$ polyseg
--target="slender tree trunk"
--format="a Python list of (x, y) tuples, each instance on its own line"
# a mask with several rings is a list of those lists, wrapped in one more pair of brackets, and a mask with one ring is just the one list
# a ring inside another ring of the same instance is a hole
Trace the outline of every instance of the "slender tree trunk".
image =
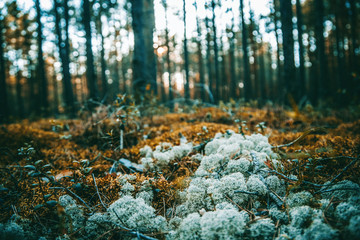
[(2, 36), (4, 25), (3, 27), (3, 22), (0, 17), (0, 107), (0, 123), (6, 122), (9, 114), (7, 90), (6, 77), (5, 61), (4, 57), (3, 40), (3, 36)]
[(243, 55), (243, 59), (244, 79), (244, 91), (245, 95), (244, 96), (246, 101), (249, 101), (253, 96), (253, 90), (251, 85), (250, 70), (249, 62), (248, 49), (248, 36), (246, 24), (244, 20), (244, 9), (243, 0), (240, 0), (240, 10), (242, 29), (242, 39)]
[(292, 6), (291, 1), (287, 0), (280, 0), (280, 7), (282, 27), (283, 39), (284, 63), (283, 79), (286, 81), (284, 90), (282, 94), (288, 93), (290, 97), (294, 98), (295, 101), (298, 101), (297, 91), (295, 83), (295, 74), (294, 51), (293, 27), (292, 18)]
[(236, 89), (238, 88), (237, 83), (236, 69), (235, 50), (235, 34), (234, 30), (235, 22), (235, 18), (233, 13), (232, 11), (233, 16), (232, 17), (232, 23), (230, 32), (228, 35), (229, 47), (229, 53), (230, 81), (230, 97), (235, 100), (237, 97), (237, 93)]
[(37, 30), (38, 58), (38, 63), (37, 76), (40, 82), (39, 92), (40, 98), (40, 104), (41, 108), (40, 111), (47, 116), (49, 108), (48, 97), (48, 86), (46, 77), (45, 72), (45, 66), (43, 57), (42, 42), (43, 39), (42, 32), (41, 13), (40, 4), (39, 0), (35, 0), (35, 4), (37, 15), (36, 19), (38, 25)]
[(198, 61), (200, 89), (200, 97), (202, 101), (205, 101), (205, 87), (204, 66), (202, 52), (202, 36), (200, 24), (198, 14), (198, 10), (197, 6), (196, 1), (194, 1), (194, 5), (196, 9), (196, 16), (197, 36), (197, 49)]
[(173, 111), (174, 107), (174, 104), (173, 99), (174, 101), (173, 89), (172, 85), (171, 76), (172, 71), (171, 70), (170, 51), (169, 35), (168, 22), (168, 15), (167, 0), (164, 0), (162, 1), (165, 12), (165, 22), (166, 26), (165, 31), (165, 44), (167, 49), (166, 54), (166, 61), (168, 76), (168, 99), (169, 103), (170, 111)]
[[(24, 112), (25, 114), (24, 108), (23, 93), (22, 89), (22, 85), (21, 81), (22, 77), (21, 71), (18, 66), (17, 68), (16, 79), (16, 94), (17, 110), (17, 114), (20, 119), (24, 118)], [(18, 59), (20, 58), (19, 56)]]
[(59, 5), (58, 0), (54, 0), (55, 19), (56, 19), (55, 27), (57, 35), (58, 42), (57, 43), (59, 51), (59, 55), (61, 60), (62, 65), (63, 85), (63, 96), (65, 105), (65, 109), (72, 117), (74, 114), (74, 97), (69, 66), (70, 61), (69, 56), (69, 47), (70, 49), (69, 42), (68, 26), (69, 21), (68, 8), (68, 1), (66, 0), (63, 3), (64, 16), (65, 24), (65, 37), (66, 38), (62, 39), (62, 32), (60, 27), (60, 23), (61, 19), (58, 11)]
[(54, 99), (53, 106), (53, 110), (56, 117), (59, 113), (59, 103), (58, 86), (57, 81), (55, 68), (53, 67), (52, 81), (53, 87), (53, 92), (54, 96), (53, 94)]
[(315, 29), (316, 41), (316, 45), (318, 60), (318, 67), (319, 71), (318, 84), (317, 90), (318, 90), (317, 94), (320, 99), (324, 99), (324, 98), (327, 94), (326, 90), (327, 88), (327, 61), (325, 51), (324, 27), (323, 25), (324, 23), (324, 11), (323, 0), (315, 0), (315, 12), (316, 18)]
[(213, 0), (211, 1), (212, 11), (212, 22), (213, 32), (214, 52), (214, 60), (215, 67), (214, 65), (215, 71), (215, 87), (214, 98), (216, 103), (218, 103), (220, 99), (220, 87), (221, 82), (220, 81), (219, 62), (219, 54), (217, 38), (216, 18), (215, 11), (215, 6), (216, 8), (215, 1)]
[(85, 28), (86, 46), (86, 67), (87, 65), (86, 73), (87, 85), (89, 94), (89, 98), (94, 100), (98, 100), (99, 95), (98, 94), (97, 84), (95, 71), (94, 60), (92, 49), (92, 44), (91, 21), (91, 8), (89, 0), (83, 0), (83, 19), (82, 17), (84, 28)]
[(274, 24), (275, 28), (274, 28), (276, 40), (277, 47), (276, 54), (276, 66), (277, 64), (276, 73), (276, 79), (275, 86), (273, 91), (273, 95), (276, 96), (278, 101), (282, 101), (279, 90), (280, 86), (284, 86), (284, 81), (282, 77), (282, 66), (280, 58), (281, 54), (280, 47), (280, 37), (278, 31), (279, 30), (278, 26), (279, 16), (278, 18), (279, 11), (278, 4), (278, 0), (274, 0), (273, 6), (274, 12)]
[(208, 93), (210, 102), (213, 103), (214, 101), (213, 92), (213, 75), (212, 65), (211, 46), (211, 37), (209, 25), (209, 20), (207, 16), (205, 19), (205, 21), (207, 32), (206, 38), (207, 44), (207, 50), (206, 55), (207, 61), (208, 79)]
[(184, 60), (185, 78), (185, 82), (184, 91), (185, 99), (188, 100), (190, 99), (190, 93), (189, 80), (190, 82), (189, 73), (189, 65), (187, 41), (186, 30), (187, 32), (186, 17), (186, 0), (183, 0), (183, 8), (184, 26)]
[(353, 62), (352, 67), (352, 71), (355, 72), (359, 73), (360, 71), (358, 64), (357, 54), (356, 53), (356, 49), (358, 49), (358, 43), (359, 37), (358, 33), (359, 29), (357, 29), (358, 25), (357, 19), (358, 19), (357, 13), (357, 9), (355, 0), (348, 0), (350, 1), (351, 17), (351, 39)]
[(344, 50), (342, 45), (340, 33), (340, 20), (338, 12), (340, 10), (336, 10), (335, 17), (335, 33), (336, 41), (337, 61), (337, 84), (338, 88), (342, 89), (346, 89), (347, 87), (347, 83), (344, 78), (345, 74), (344, 72), (345, 68), (344, 63), (344, 54), (343, 50)]
[(98, 24), (99, 30), (98, 34), (100, 34), (101, 44), (100, 57), (101, 69), (101, 73), (102, 93), (102, 101), (106, 101), (106, 99), (108, 96), (108, 85), (106, 73), (107, 66), (106, 65), (105, 57), (104, 38), (103, 32), (102, 19), (101, 20), (103, 9), (103, 1), (101, 0), (99, 2), (100, 6), (98, 18)]
[(305, 55), (305, 51), (303, 41), (303, 18), (301, 2), (300, 0), (296, 0), (296, 5), (297, 25), (298, 34), (299, 52), (299, 58), (300, 62), (299, 71), (299, 80), (297, 86), (300, 98), (304, 96), (305, 94), (305, 85), (306, 81), (305, 76), (305, 65), (304, 67), (305, 61), (304, 57)]
[(262, 39), (261, 38), (261, 43), (258, 51), (258, 55), (259, 61), (258, 59), (259, 65), (259, 69), (260, 95), (260, 103), (263, 105), (265, 102), (267, 98), (266, 90), (267, 88), (266, 82), (267, 83), (266, 79), (265, 64), (265, 57), (266, 51), (265, 51)]

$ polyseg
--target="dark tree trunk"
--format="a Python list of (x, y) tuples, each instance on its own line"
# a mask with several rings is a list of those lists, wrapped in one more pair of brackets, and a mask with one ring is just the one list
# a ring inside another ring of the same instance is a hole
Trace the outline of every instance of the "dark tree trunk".
[(84, 28), (85, 28), (86, 46), (86, 71), (87, 85), (89, 94), (89, 98), (93, 100), (98, 100), (99, 95), (98, 94), (97, 84), (96, 77), (94, 62), (94, 59), (92, 49), (92, 44), (91, 21), (91, 8), (89, 0), (83, 0), (83, 19), (82, 17)]
[(197, 15), (198, 10), (197, 5), (195, 0), (194, 5), (196, 9), (196, 17), (197, 35), (198, 39), (197, 40), (197, 49), (198, 61), (199, 75), (199, 79), (200, 87), (199, 85), (200, 91), (200, 97), (202, 101), (205, 101), (205, 83), (204, 70), (204, 66), (202, 52), (202, 42), (201, 44), (202, 36), (201, 29), (198, 14)]
[(297, 86), (298, 91), (299, 93), (299, 97), (303, 97), (305, 94), (305, 86), (306, 82), (305, 75), (305, 67), (304, 65), (305, 61), (304, 57), (305, 55), (305, 51), (303, 41), (303, 18), (301, 2), (300, 0), (296, 0), (296, 6), (297, 26), (298, 33), (299, 53), (299, 59), (300, 63), (299, 68), (299, 80)]
[(102, 20), (101, 20), (103, 9), (103, 1), (101, 0), (99, 2), (100, 6), (98, 18), (98, 34), (100, 35), (101, 43), (100, 59), (101, 69), (101, 73), (102, 93), (102, 101), (106, 101), (106, 99), (108, 96), (108, 85), (106, 73), (107, 66), (106, 65), (105, 56), (104, 39), (102, 27)]
[(38, 24), (37, 29), (37, 36), (38, 52), (38, 56), (37, 77), (39, 80), (40, 84), (39, 89), (40, 89), (39, 94), (40, 105), (41, 109), (39, 110), (45, 115), (49, 114), (48, 113), (49, 108), (48, 97), (48, 86), (46, 77), (45, 72), (45, 64), (43, 58), (42, 41), (43, 35), (42, 37), (42, 32), (41, 13), (40, 4), (39, 0), (35, 0), (35, 4), (37, 15), (36, 19)]
[(326, 96), (327, 92), (326, 93), (327, 85), (327, 61), (325, 51), (324, 27), (323, 25), (324, 23), (324, 11), (323, 0), (315, 0), (315, 13), (316, 19), (315, 28), (316, 44), (318, 63), (318, 67), (319, 73), (318, 77), (317, 92), (318, 98), (322, 99)]
[(16, 78), (16, 93), (17, 111), (17, 116), (22, 119), (25, 115), (23, 96), (22, 83), (21, 84), (22, 75), (21, 71), (18, 67), (17, 69)]
[(351, 20), (351, 40), (353, 61), (352, 64), (352, 71), (355, 72), (359, 73), (360, 70), (358, 65), (358, 61), (357, 57), (356, 50), (358, 47), (358, 43), (359, 37), (358, 33), (359, 29), (357, 29), (357, 18), (358, 20), (356, 2), (355, 0), (349, 0), (350, 1), (351, 17), (350, 22)]
[(157, 75), (157, 71), (156, 67), (157, 57), (155, 54), (153, 38), (155, 27), (154, 3), (154, 0), (144, 0), (144, 8), (143, 10), (145, 22), (144, 20), (144, 29), (145, 43), (147, 54), (147, 70), (150, 76), (150, 80), (154, 87), (153, 88), (155, 94), (157, 94), (157, 81), (156, 83)]
[[(236, 72), (235, 67), (236, 69), (235, 58), (235, 35), (234, 28), (235, 24), (234, 15), (233, 13), (232, 20), (232, 25), (230, 30), (228, 34), (229, 48), (229, 57), (230, 83), (230, 97), (235, 100), (237, 97), (237, 92), (236, 90), (238, 86), (237, 85), (237, 79)], [(230, 33), (230, 37), (229, 35)]]
[(65, 106), (65, 110), (71, 115), (73, 115), (75, 110), (74, 107), (74, 97), (69, 66), (70, 61), (69, 56), (70, 52), (68, 27), (69, 25), (68, 5), (68, 1), (66, 0), (63, 3), (64, 16), (65, 24), (65, 39), (62, 39), (62, 31), (60, 27), (60, 23), (61, 19), (58, 11), (59, 5), (57, 0), (54, 0), (55, 15), (56, 23), (56, 27), (55, 25), (57, 35), (58, 43), (57, 41), (59, 51), (59, 55), (61, 60), (62, 65), (63, 85), (63, 95)]
[(217, 36), (216, 20), (215, 9), (216, 5), (214, 0), (211, 1), (212, 11), (212, 22), (213, 32), (214, 52), (214, 60), (215, 67), (214, 65), (215, 71), (215, 87), (214, 98), (216, 103), (218, 103), (220, 99), (220, 90), (221, 84), (220, 80), (219, 63), (219, 58)]
[[(284, 61), (283, 78), (285, 82), (284, 84), (285, 88), (283, 89), (282, 96), (286, 93), (296, 101), (298, 101), (297, 91), (296, 86), (294, 56), (294, 40), (293, 38), (292, 7), (291, 1), (287, 0), (280, 0), (280, 8), (282, 27), (281, 26), (283, 37), (283, 43)], [(285, 100), (283, 97), (283, 101)]]
[(246, 101), (248, 101), (253, 98), (252, 90), (250, 74), (249, 58), (248, 53), (248, 36), (246, 24), (244, 20), (244, 9), (243, 0), (240, 0), (240, 10), (242, 29), (242, 38), (243, 58), (244, 80), (243, 78), (244, 86), (244, 96)]
[(186, 29), (187, 31), (186, 22), (186, 2), (187, 1), (183, 0), (183, 8), (184, 26), (184, 62), (185, 78), (185, 82), (184, 91), (185, 99), (188, 100), (190, 99), (190, 93), (189, 80), (190, 82), (189, 73), (189, 64), (187, 42)]
[(166, 54), (166, 61), (168, 76), (168, 99), (169, 103), (170, 111), (173, 111), (174, 107), (174, 104), (173, 99), (174, 101), (173, 89), (172, 85), (171, 76), (172, 71), (171, 70), (170, 51), (169, 31), (168, 26), (168, 16), (167, 2), (168, 1), (164, 0), (162, 1), (165, 12), (165, 21), (166, 25), (165, 32), (165, 44), (167, 49)]
[(2, 32), (3, 34), (3, 22), (0, 18), (0, 107), (0, 123), (6, 122), (9, 114), (8, 107), (7, 89), (6, 78), (5, 60), (4, 58), (3, 39)]
[(275, 28), (274, 28), (276, 40), (277, 47), (276, 58), (276, 66), (277, 64), (276, 71), (276, 79), (273, 91), (273, 95), (276, 96), (276, 100), (280, 101), (282, 100), (280, 96), (280, 89), (279, 91), (280, 86), (284, 86), (284, 81), (282, 77), (282, 66), (280, 58), (281, 54), (280, 47), (280, 37), (278, 32), (279, 28), (278, 27), (279, 17), (279, 13), (278, 0), (274, 0), (273, 6), (274, 14), (274, 24)]
[(213, 72), (212, 68), (212, 64), (211, 47), (211, 37), (209, 25), (209, 20), (207, 16), (205, 19), (205, 21), (207, 32), (206, 38), (207, 44), (207, 50), (206, 55), (207, 61), (208, 79), (208, 93), (210, 102), (212, 103), (214, 102), (213, 91), (213, 77), (212, 72)]
[(149, 0), (131, 0), (132, 8), (131, 7), (132, 19), (133, 19), (132, 23), (134, 34), (134, 39), (135, 43), (134, 47), (133, 64), (133, 88), (137, 99), (140, 100), (140, 95), (143, 95), (145, 93), (150, 93), (156, 90), (156, 62), (153, 62), (151, 59), (155, 60), (155, 56), (148, 56), (150, 55), (154, 55), (153, 44), (153, 40), (152, 35), (153, 29), (145, 29), (154, 25), (145, 22), (148, 21), (152, 21), (147, 18), (149, 16), (144, 16), (144, 8), (152, 12), (152, 17), (154, 11), (153, 7), (145, 6), (145, 4), (149, 4)]

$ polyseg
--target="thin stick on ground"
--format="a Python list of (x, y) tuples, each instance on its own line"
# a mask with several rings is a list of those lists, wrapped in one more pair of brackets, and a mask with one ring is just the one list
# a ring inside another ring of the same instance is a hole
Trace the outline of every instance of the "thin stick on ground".
[(97, 185), (95, 177), (93, 173), (92, 172), (92, 177), (94, 181), (94, 183), (96, 190), (98, 196), (101, 203), (105, 210), (106, 209), (107, 209), (106, 205), (104, 204), (101, 198)]

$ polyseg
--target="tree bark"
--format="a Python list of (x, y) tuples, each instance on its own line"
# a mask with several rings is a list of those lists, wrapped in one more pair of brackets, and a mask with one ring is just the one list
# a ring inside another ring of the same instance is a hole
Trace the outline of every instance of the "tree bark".
[(42, 32), (41, 13), (40, 4), (39, 0), (35, 0), (35, 6), (37, 14), (36, 19), (38, 25), (37, 28), (37, 35), (38, 54), (37, 61), (38, 59), (37, 72), (37, 76), (39, 80), (40, 84), (39, 89), (40, 89), (39, 93), (40, 107), (40, 112), (42, 112), (45, 116), (48, 115), (49, 106), (48, 97), (48, 86), (47, 79), (45, 73), (45, 65), (43, 57), (42, 42), (43, 39)]
[(214, 52), (214, 60), (215, 67), (214, 65), (215, 71), (215, 85), (214, 98), (216, 103), (218, 103), (220, 99), (220, 87), (221, 87), (219, 67), (219, 54), (217, 38), (216, 18), (215, 11), (215, 6), (216, 8), (215, 1), (213, 0), (211, 1), (212, 11), (212, 22), (213, 32)]
[(7, 91), (6, 76), (5, 61), (4, 57), (3, 40), (3, 36), (2, 36), (4, 25), (3, 27), (3, 22), (0, 18), (0, 107), (0, 123), (2, 123), (6, 122), (9, 114), (8, 103)]
[(305, 74), (305, 65), (304, 67), (305, 61), (305, 51), (303, 41), (303, 18), (301, 1), (300, 0), (296, 0), (296, 6), (297, 26), (298, 33), (299, 53), (299, 59), (300, 63), (299, 68), (299, 78), (297, 86), (300, 98), (304, 96), (305, 94), (305, 87), (306, 83)]
[(316, 19), (315, 28), (316, 44), (318, 63), (318, 69), (319, 73), (318, 75), (317, 94), (319, 99), (324, 99), (327, 93), (326, 94), (327, 74), (327, 61), (325, 51), (325, 47), (324, 28), (323, 23), (324, 25), (324, 11), (323, 0), (315, 0), (315, 11)]
[(91, 9), (89, 0), (83, 0), (83, 19), (82, 17), (84, 28), (85, 28), (86, 46), (86, 71), (87, 85), (89, 94), (89, 98), (93, 100), (98, 100), (99, 95), (98, 92), (96, 77), (95, 71), (94, 60), (92, 49), (92, 42), (91, 19)]
[(294, 50), (293, 28), (292, 17), (293, 17), (292, 10), (292, 6), (291, 1), (287, 0), (280, 0), (280, 8), (282, 27), (281, 27), (283, 35), (283, 43), (284, 61), (283, 78), (285, 82), (284, 85), (285, 86), (284, 91), (280, 93), (283, 97), (282, 101), (285, 101), (285, 93), (288, 93), (288, 96), (292, 97), (296, 101), (298, 101), (297, 91), (295, 81), (296, 81), (295, 76)]
[(244, 85), (244, 96), (246, 101), (249, 101), (253, 97), (250, 74), (249, 58), (248, 53), (248, 36), (246, 24), (244, 20), (244, 9), (243, 0), (240, 0), (240, 10), (242, 29), (242, 39), (243, 57), (243, 61), (244, 77), (243, 81)]
[(197, 47), (198, 63), (199, 73), (200, 93), (200, 97), (203, 102), (205, 102), (206, 101), (205, 96), (205, 83), (204, 70), (204, 66), (202, 52), (202, 42), (201, 44), (202, 36), (201, 29), (198, 14), (198, 10), (197, 6), (196, 1), (194, 1), (194, 5), (196, 9), (196, 16), (197, 36)]
[[(151, 0), (131, 0), (132, 8), (131, 6), (132, 19), (133, 19), (132, 23), (134, 35), (134, 39), (135, 43), (134, 45), (133, 66), (133, 87), (137, 100), (140, 100), (140, 95), (147, 93), (156, 92), (156, 65), (154, 52), (153, 45), (153, 23), (146, 23), (146, 21), (152, 22), (153, 18), (153, 14), (154, 8)], [(150, 15), (144, 15), (145, 9), (151, 12)]]
[(184, 26), (184, 62), (185, 78), (184, 93), (186, 101), (188, 101), (190, 98), (190, 91), (189, 80), (190, 82), (189, 73), (189, 59), (188, 55), (187, 38), (186, 33), (187, 29), (186, 20), (186, 0), (183, 0), (183, 8)]

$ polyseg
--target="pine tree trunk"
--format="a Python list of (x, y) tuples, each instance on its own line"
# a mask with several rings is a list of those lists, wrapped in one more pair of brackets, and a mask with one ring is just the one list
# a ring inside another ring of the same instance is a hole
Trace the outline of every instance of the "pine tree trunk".
[(3, 29), (3, 22), (0, 17), (0, 107), (0, 123), (5, 123), (9, 115), (8, 106), (7, 90), (6, 77), (6, 73), (4, 56), (3, 41), (3, 35), (2, 37)]
[(35, 4), (37, 15), (36, 20), (38, 25), (37, 28), (37, 35), (38, 54), (37, 61), (38, 59), (37, 66), (37, 76), (39, 80), (40, 84), (39, 89), (40, 89), (39, 93), (40, 107), (40, 112), (42, 112), (45, 116), (48, 115), (49, 106), (48, 97), (48, 86), (46, 77), (45, 72), (45, 65), (43, 57), (42, 42), (43, 39), (42, 32), (41, 13), (40, 4), (39, 0), (35, 0)]
[(305, 74), (305, 67), (304, 65), (305, 61), (304, 57), (305, 55), (305, 51), (303, 41), (303, 19), (302, 8), (300, 0), (296, 0), (296, 5), (297, 25), (298, 34), (299, 52), (299, 58), (300, 62), (299, 71), (299, 80), (297, 84), (297, 88), (299, 93), (300, 98), (304, 96), (305, 94), (305, 87), (306, 83)]
[(325, 51), (324, 27), (324, 11), (323, 0), (315, 0), (315, 13), (316, 17), (315, 30), (316, 41), (317, 55), (318, 60), (317, 62), (319, 73), (318, 75), (317, 94), (320, 99), (324, 99), (327, 93), (326, 94), (327, 74), (327, 61)]
[(216, 103), (218, 103), (220, 99), (220, 87), (221, 82), (220, 81), (219, 62), (219, 58), (217, 36), (216, 20), (215, 9), (215, 2), (216, 1), (212, 0), (211, 5), (212, 3), (212, 22), (213, 32), (214, 52), (214, 60), (215, 67), (214, 65), (215, 71), (215, 87), (214, 98)]
[(91, 19), (91, 9), (89, 0), (83, 0), (83, 24), (85, 29), (86, 45), (86, 71), (87, 85), (89, 94), (89, 98), (93, 100), (98, 100), (99, 95), (98, 94), (97, 84), (95, 70), (94, 59), (92, 49), (92, 42)]
[(199, 85), (200, 91), (200, 97), (203, 102), (205, 102), (206, 101), (205, 96), (205, 87), (204, 66), (202, 52), (202, 42), (201, 44), (202, 36), (201, 29), (198, 14), (197, 15), (198, 11), (197, 5), (195, 0), (194, 5), (196, 9), (196, 16), (197, 36), (197, 49), (198, 61), (199, 75), (199, 79), (200, 87)]
[(249, 62), (248, 49), (248, 37), (246, 24), (244, 20), (244, 9), (243, 0), (240, 0), (240, 10), (242, 29), (242, 38), (243, 58), (244, 80), (243, 78), (244, 86), (244, 92), (245, 92), (244, 96), (246, 101), (249, 101), (253, 96), (253, 89), (251, 85), (250, 70)]
[(186, 33), (187, 29), (186, 20), (186, 0), (183, 0), (183, 8), (184, 26), (184, 64), (185, 76), (185, 80), (184, 91), (185, 99), (187, 102), (190, 98), (190, 91), (189, 80), (190, 82), (189, 73), (189, 59), (188, 55), (187, 38)]
[(283, 78), (285, 82), (284, 84), (284, 88), (281, 94), (283, 98), (282, 100), (285, 102), (285, 92), (290, 97), (294, 98), (295, 101), (297, 101), (297, 91), (295, 83), (296, 83), (295, 74), (294, 51), (293, 27), (292, 18), (293, 17), (292, 10), (292, 6), (291, 1), (287, 0), (280, 0), (280, 8), (282, 27), (281, 27), (283, 35), (283, 43), (284, 61)]

